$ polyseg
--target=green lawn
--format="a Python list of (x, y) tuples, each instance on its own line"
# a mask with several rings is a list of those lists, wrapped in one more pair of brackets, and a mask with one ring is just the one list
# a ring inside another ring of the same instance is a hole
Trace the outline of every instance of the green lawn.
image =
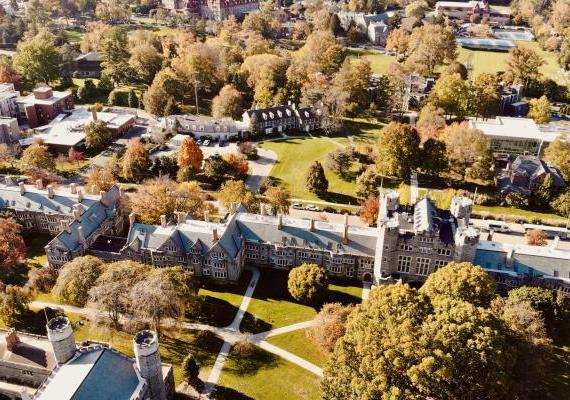
[(347, 280), (335, 278), (331, 278), (329, 286), (329, 294), (326, 302), (334, 302), (336, 301), (344, 303), (357, 303), (361, 301), (362, 295), (362, 285), (352, 280)]
[(287, 280), (288, 272), (279, 270), (262, 269), (259, 281), (241, 325), (240, 329), (245, 332), (250, 332), (257, 333), (303, 321), (310, 320), (315, 317), (316, 311), (314, 308), (296, 303), (289, 294), (287, 290)]
[(306, 335), (306, 329), (298, 330), (275, 336), (268, 338), (267, 341), (272, 344), (292, 353), (322, 368), (328, 359), (328, 355), (309, 339)]
[(396, 62), (396, 57), (367, 50), (359, 49), (352, 49), (348, 51), (350, 57), (367, 59), (370, 63), (371, 67), (373, 73), (382, 74), (387, 73), (391, 64)]
[(508, 207), (494, 206), (486, 206), (474, 205), (474, 213), (481, 216), (485, 216), (510, 221), (514, 221), (518, 219), (523, 219), (528, 220), (536, 218), (542, 221), (542, 223), (560, 225), (566, 225), (567, 219), (551, 213), (542, 213), (528, 210), (518, 209)]
[(212, 398), (222, 400), (244, 400), (248, 399), (263, 400), (315, 400), (320, 398), (319, 377), (309, 372), (270, 353), (257, 349), (252, 356), (240, 357), (232, 351), (222, 371), (218, 385)]

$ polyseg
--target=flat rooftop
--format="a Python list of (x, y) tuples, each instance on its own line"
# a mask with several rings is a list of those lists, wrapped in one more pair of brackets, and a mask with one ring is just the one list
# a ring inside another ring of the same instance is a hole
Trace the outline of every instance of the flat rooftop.
[(6, 338), (9, 332), (5, 330), (0, 330), (0, 360), (7, 362), (27, 365), (33, 367), (51, 370), (56, 366), (56, 362), (51, 344), (46, 337), (26, 334), (19, 332), (16, 333), (20, 342), (10, 351), (7, 349)]
[(556, 259), (570, 260), (570, 251), (555, 249), (549, 246), (534, 246), (519, 244), (511, 244), (500, 242), (480, 240), (476, 249), (481, 250), (507, 253), (513, 251), (515, 254), (526, 255)]
[[(33, 93), (27, 96), (19, 97), (16, 101), (17, 103), (27, 105), (32, 105), (36, 104), (41, 105), (52, 105), (57, 102), (67, 97), (71, 96), (71, 92), (65, 92), (53, 91), (52, 96), (47, 99), (37, 99)], [(42, 87), (34, 90), (37, 92), (42, 91)], [(46, 91), (51, 89), (47, 88), (46, 87)]]
[(469, 126), (480, 130), (486, 135), (496, 137), (522, 139), (526, 139), (549, 142), (554, 141), (560, 134), (553, 132), (545, 132), (540, 130), (538, 125), (531, 119), (527, 118), (519, 118), (498, 116), (494, 119), (484, 120), (469, 119)]

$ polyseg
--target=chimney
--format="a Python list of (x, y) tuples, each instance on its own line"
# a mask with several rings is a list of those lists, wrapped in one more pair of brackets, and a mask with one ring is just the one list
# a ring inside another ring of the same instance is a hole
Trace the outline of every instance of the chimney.
[(106, 193), (105, 191), (101, 191), (99, 192), (100, 196), (100, 202), (105, 206), (107, 206), (108, 205), (106, 199)]
[(81, 205), (79, 204), (74, 204), (73, 207), (73, 214), (75, 219), (79, 221), (81, 217), (82, 212), (81, 211)]
[(83, 200), (83, 192), (80, 188), (77, 192), (77, 199), (78, 203), (81, 203)]
[(166, 215), (160, 215), (160, 223), (162, 227), (166, 227), (167, 225), (167, 220)]
[(14, 185), (14, 181), (12, 176), (6, 176), (5, 179), (5, 184), (6, 186), (10, 186)]
[(236, 210), (237, 206), (236, 208), (236, 204), (235, 202), (231, 202), (229, 206), (229, 210), (230, 214), (234, 214)]
[(77, 184), (75, 183), (71, 183), (69, 186), (70, 190), (70, 193), (73, 194), (77, 194)]
[(86, 240), (84, 234), (82, 225), (77, 227), (77, 232), (79, 239), (80, 243), (84, 245), (86, 244)]
[(15, 349), (15, 348), (20, 342), (20, 340), (15, 329), (16, 328), (11, 328), (8, 332), (5, 337), (6, 345), (7, 350), (11, 352)]
[(310, 232), (314, 232), (315, 230), (315, 220), (311, 218), (310, 221)]
[(348, 221), (348, 214), (345, 214), (345, 220), (343, 230), (343, 236), (342, 240), (343, 244), (348, 244), (349, 240), (348, 233), (349, 228)]
[(51, 184), (47, 186), (48, 198), (52, 199), (54, 196), (54, 189), (53, 184), (52, 186)]
[(136, 214), (133, 212), (132, 211), (129, 215), (129, 223), (131, 226), (135, 223), (136, 219)]
[(283, 225), (283, 218), (282, 214), (278, 214), (277, 219), (277, 225), (278, 229), (281, 229)]
[(180, 224), (184, 223), (186, 221), (187, 213), (182, 211), (180, 212), (176, 212), (177, 219), (177, 223)]
[(204, 213), (204, 221), (206, 222), (210, 222), (210, 218), (209, 214), (210, 214), (208, 210), (205, 210)]
[(213, 228), (212, 233), (212, 238), (213, 242), (217, 242), (219, 239), (218, 235), (218, 231), (217, 228)]
[(43, 189), (43, 183), (41, 179), (38, 179), (35, 181), (36, 189), (41, 190)]
[(23, 195), (26, 193), (26, 190), (24, 182), (20, 182), (19, 184), (20, 194)]
[(265, 214), (265, 205), (262, 203), (260, 203), (260, 215), (264, 216)]
[(97, 111), (95, 107), (96, 106), (92, 106), (91, 108), (92, 118), (93, 121), (97, 121), (98, 120), (98, 116)]
[(71, 233), (71, 230), (70, 225), (68, 221), (63, 220), (61, 221), (60, 222), (62, 231), (64, 231), (69, 234)]

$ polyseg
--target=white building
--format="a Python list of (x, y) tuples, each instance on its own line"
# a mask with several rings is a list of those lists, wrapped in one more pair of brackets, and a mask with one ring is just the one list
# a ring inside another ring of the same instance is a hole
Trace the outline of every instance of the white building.
[(216, 140), (226, 141), (233, 137), (241, 137), (244, 132), (248, 130), (248, 125), (230, 118), (216, 118), (196, 116), (187, 114), (189, 115), (176, 115), (165, 117), (160, 120), (159, 126), (170, 131), (176, 131), (181, 134), (190, 135), (197, 139), (204, 137)]
[(14, 143), (18, 141), (20, 137), (20, 131), (17, 119), (9, 117), (0, 117), (0, 144), (10, 144)]
[(501, 156), (520, 155), (530, 155), (539, 156), (547, 145), (555, 140), (560, 133), (540, 131), (539, 127), (532, 119), (524, 118), (518, 118), (498, 116), (494, 119), (486, 120), (469, 119), (469, 127), (481, 130), (490, 140), (490, 146), (495, 155)]
[(11, 83), (0, 83), (0, 116), (5, 117), (16, 117), (18, 110), (16, 103), (16, 100), (20, 94), (14, 89), (14, 85)]

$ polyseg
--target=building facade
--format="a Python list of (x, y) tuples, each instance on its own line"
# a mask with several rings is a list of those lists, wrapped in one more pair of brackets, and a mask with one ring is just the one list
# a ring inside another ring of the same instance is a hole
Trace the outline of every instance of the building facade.
[(16, 118), (8, 117), (0, 117), (0, 144), (13, 144), (17, 143), (20, 138), (20, 130), (18, 122)]
[(509, 12), (499, 10), (494, 8), (489, 5), (488, 1), (471, 1), (467, 2), (449, 1), (437, 1), (435, 8), (435, 13), (439, 16), (445, 16), (454, 21), (465, 22), (470, 21), (472, 17), (476, 17), (480, 21), (485, 19), (490, 23), (504, 25), (509, 23), (511, 17)]
[(47, 124), (65, 110), (70, 110), (74, 108), (74, 102), (72, 94), (67, 92), (62, 92), (54, 91), (49, 87), (45, 86), (34, 89), (31, 95), (20, 97), (15, 101), (18, 107), (18, 119), (21, 124), (27, 124), (30, 128), (34, 128), (43, 125)]
[(292, 130), (300, 130), (306, 132), (310, 132), (319, 129), (321, 125), (320, 123), (321, 119), (320, 111), (312, 108), (299, 108), (294, 104), (283, 105), (260, 109), (253, 109), (245, 111), (242, 116), (242, 121), (251, 133), (271, 134), (284, 132)]
[(74, 59), (74, 66), (73, 64), (74, 73), (80, 77), (91, 78), (96, 78), (100, 77), (102, 68), (101, 67), (101, 59), (97, 51), (93, 51), (83, 54), (82, 54)]
[(245, 14), (259, 10), (259, 0), (162, 0), (163, 7), (171, 11), (208, 19), (212, 19), (220, 21), (230, 16), (234, 16), (237, 18), (243, 17)]
[(16, 117), (18, 113), (18, 108), (16, 102), (17, 98), (19, 97), (19, 93), (16, 91), (13, 83), (0, 83), (0, 116), (3, 117), (10, 117), (8, 118)]

